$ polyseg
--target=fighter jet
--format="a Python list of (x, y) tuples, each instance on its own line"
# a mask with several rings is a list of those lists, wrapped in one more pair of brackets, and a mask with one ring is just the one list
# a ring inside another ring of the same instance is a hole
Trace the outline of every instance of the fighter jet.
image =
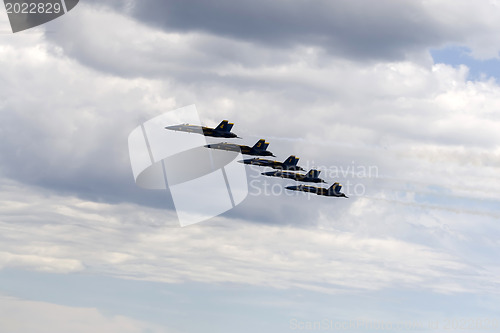
[(226, 142), (214, 144), (205, 145), (205, 147), (216, 149), (229, 151), (240, 152), (245, 155), (266, 156), (276, 156), (271, 152), (266, 150), (269, 144), (264, 139), (260, 139), (253, 147), (242, 145), (231, 144)]
[(269, 176), (293, 179), (297, 181), (307, 182), (320, 183), (326, 183), (326, 182), (318, 177), (320, 173), (320, 171), (312, 169), (306, 174), (299, 174), (291, 172), (281, 171), (277, 171), (265, 172), (261, 173), (262, 175)]
[(305, 170), (297, 165), (299, 158), (297, 158), (293, 155), (291, 155), (283, 162), (275, 161), (267, 159), (258, 158), (246, 159), (238, 162), (251, 165), (255, 165), (259, 166), (270, 167), (274, 169), (282, 170), (303, 171)]
[(239, 138), (235, 133), (230, 132), (234, 124), (230, 122), (229, 124), (227, 120), (223, 120), (216, 128), (211, 128), (203, 126), (192, 125), (188, 124), (176, 125), (165, 127), (165, 128), (170, 130), (187, 132), (192, 133), (197, 133), (202, 134), (206, 136), (216, 137), (233, 138)]
[(342, 186), (337, 182), (327, 189), (325, 188), (320, 188), (312, 186), (301, 185), (295, 186), (290, 186), (284, 187), (289, 190), (290, 190), (306, 192), (311, 193), (316, 193), (317, 195), (330, 196), (339, 197), (343, 197), (348, 198), (344, 193), (340, 193)]

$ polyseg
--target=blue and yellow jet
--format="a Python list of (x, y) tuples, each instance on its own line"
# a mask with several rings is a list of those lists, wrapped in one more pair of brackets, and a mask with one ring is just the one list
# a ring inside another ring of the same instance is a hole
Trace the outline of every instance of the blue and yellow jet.
[(261, 173), (262, 175), (276, 177), (286, 178), (293, 179), (297, 181), (317, 183), (326, 183), (324, 180), (319, 178), (320, 171), (318, 170), (312, 169), (306, 174), (300, 174), (291, 172), (281, 171), (277, 171), (265, 172)]
[(315, 194), (324, 196), (343, 197), (348, 198), (345, 194), (340, 192), (340, 191), (342, 187), (338, 182), (336, 182), (329, 188), (328, 189), (311, 186), (303, 185), (294, 186), (290, 186), (284, 187), (289, 190), (290, 190), (306, 192), (311, 193), (315, 193)]
[(260, 139), (253, 147), (248, 147), (250, 146), (232, 144), (225, 142), (214, 144), (204, 145), (208, 148), (230, 151), (239, 152), (246, 155), (265, 156), (276, 156), (271, 152), (266, 150), (269, 144), (264, 139)]
[(297, 165), (299, 159), (293, 155), (291, 155), (283, 162), (276, 161), (267, 159), (257, 158), (247, 159), (239, 161), (238, 162), (250, 165), (255, 165), (259, 166), (270, 167), (274, 169), (283, 170), (300, 171), (304, 171), (304, 169)]
[(230, 123), (226, 120), (224, 120), (215, 128), (211, 128), (203, 126), (194, 125), (186, 124), (169, 126), (164, 128), (171, 130), (187, 132), (192, 133), (197, 133), (202, 134), (206, 136), (216, 137), (233, 138), (240, 138), (236, 134), (232, 133), (231, 130), (234, 124)]

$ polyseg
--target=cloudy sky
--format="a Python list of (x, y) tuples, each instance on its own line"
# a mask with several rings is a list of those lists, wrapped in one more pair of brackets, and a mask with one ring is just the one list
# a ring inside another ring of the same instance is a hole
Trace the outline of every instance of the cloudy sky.
[[(280, 332), (299, 331), (404, 332), (461, 332), (464, 328), (494, 330), (499, 327), (500, 226), (500, 1), (435, 0), (431, 1), (293, 0), (267, 1), (202, 0), (82, 1), (71, 12), (47, 24), (12, 35), (6, 11), (0, 10), (0, 325), (2, 332)], [(233, 129), (248, 146), (265, 137), (279, 161), (296, 153), (303, 168), (318, 167), (327, 183), (340, 182), (349, 199), (285, 194), (282, 188), (294, 182), (257, 177), (263, 169), (248, 167), (249, 195), (238, 207), (205, 222), (180, 228), (170, 192), (137, 188), (129, 162), (128, 133), (148, 119), (194, 103), (204, 125), (215, 126), (224, 118), (236, 123)]]

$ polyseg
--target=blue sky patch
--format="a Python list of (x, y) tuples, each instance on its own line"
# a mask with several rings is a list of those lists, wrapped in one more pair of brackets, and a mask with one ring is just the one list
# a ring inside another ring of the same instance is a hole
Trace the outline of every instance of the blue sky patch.
[(430, 53), (435, 63), (443, 63), (457, 67), (463, 64), (469, 68), (469, 73), (468, 80), (479, 80), (492, 77), (496, 79), (500, 79), (500, 59), (477, 60), (470, 55), (471, 53), (469, 48), (461, 46), (448, 46), (440, 49), (431, 49)]

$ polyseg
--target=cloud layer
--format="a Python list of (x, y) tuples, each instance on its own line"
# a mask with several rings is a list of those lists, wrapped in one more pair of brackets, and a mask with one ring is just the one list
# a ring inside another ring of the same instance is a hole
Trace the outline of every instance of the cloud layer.
[[(390, 289), (446, 294), (496, 295), (498, 289), (498, 244), (500, 143), (500, 85), (488, 76), (470, 82), (467, 67), (433, 63), (428, 48), (459, 44), (468, 48), (477, 59), (498, 57), (498, 4), (494, 1), (471, 4), (465, 1), (404, 2), (318, 1), (312, 4), (294, 1), (243, 3), (215, 1), (134, 1), (86, 2), (56, 21), (23, 34), (0, 35), (0, 124), (0, 203), (0, 268), (65, 274), (86, 273), (117, 278), (152, 281), (179, 285), (186, 282), (242, 286), (333, 294), (383, 292)], [(319, 167), (329, 184), (339, 181), (350, 198), (340, 200), (282, 192), (288, 182), (260, 177), (260, 168), (249, 168), (250, 195), (243, 204), (223, 216), (189, 228), (179, 228), (169, 193), (141, 190), (134, 185), (126, 141), (131, 130), (154, 116), (195, 102), (205, 125), (215, 125), (228, 118), (246, 145), (265, 137), (280, 161), (294, 153), (306, 169)], [(68, 313), (69, 318), (87, 318), (112, 331), (127, 327), (131, 332), (155, 328), (124, 318), (108, 318), (92, 309), (59, 309), (55, 312)], [(0, 306), (16, 309), (18, 315), (53, 306), (10, 299)], [(9, 27), (5, 17), (0, 24)]]
[[(390, 287), (427, 289), (443, 293), (456, 292), (478, 292), (490, 290), (498, 283), (493, 273), (498, 267), (481, 267), (475, 256), (458, 251), (455, 247), (458, 243), (469, 244), (477, 242), (477, 236), (470, 234), (463, 238), (468, 226), (446, 226), (440, 223), (457, 213), (434, 212), (431, 216), (422, 215), (410, 225), (397, 216), (412, 209), (391, 208), (391, 203), (378, 202), (376, 209), (367, 201), (361, 199), (356, 201), (348, 212), (320, 218), (320, 228), (301, 228), (290, 226), (270, 226), (247, 223), (241, 220), (217, 218), (212, 222), (179, 229), (175, 218), (164, 211), (127, 204), (100, 204), (67, 197), (37, 193), (31, 189), (21, 192), (12, 184), (4, 184), (4, 199), (2, 220), (2, 250), (0, 260), (1, 267), (17, 268), (56, 273), (84, 272), (122, 278), (172, 283), (194, 282), (215, 283), (235, 283), (277, 288), (295, 288), (333, 293), (351, 290), (379, 290)], [(492, 227), (492, 219), (484, 218), (477, 228)], [(492, 238), (489, 244), (482, 246), (484, 250), (497, 248)], [(448, 245), (438, 245), (439, 240), (447, 240)]]

